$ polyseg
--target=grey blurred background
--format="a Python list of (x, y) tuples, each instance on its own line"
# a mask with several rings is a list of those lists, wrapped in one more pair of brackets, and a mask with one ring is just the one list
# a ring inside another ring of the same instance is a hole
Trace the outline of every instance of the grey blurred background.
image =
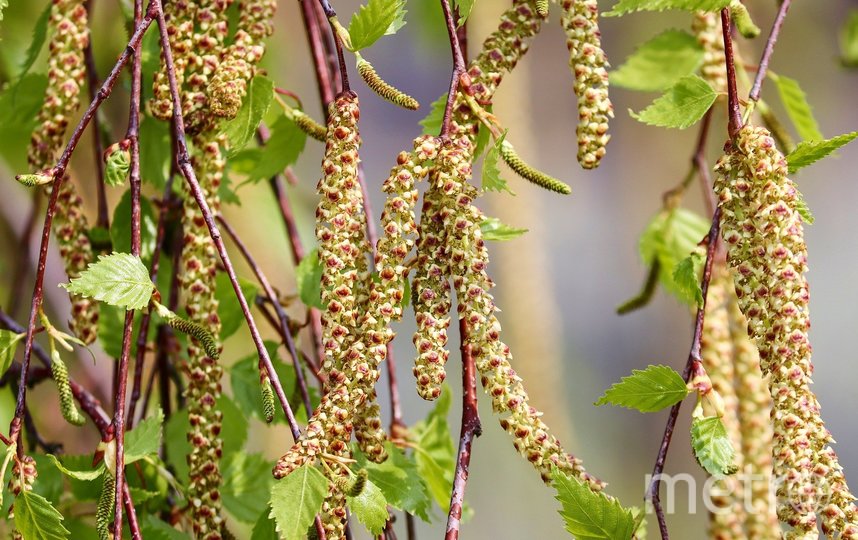
[[(487, 214), (531, 232), (513, 241), (491, 244), (492, 267), (505, 335), (535, 406), (545, 411), (545, 421), (590, 471), (610, 483), (609, 491), (627, 505), (640, 505), (667, 416), (592, 405), (605, 388), (633, 369), (660, 362), (681, 369), (692, 337), (688, 309), (660, 290), (648, 308), (620, 318), (614, 307), (637, 292), (646, 272), (637, 255), (637, 237), (661, 203), (661, 194), (683, 178), (694, 146), (696, 131), (665, 130), (645, 126), (628, 117), (627, 109), (640, 110), (658, 95), (611, 90), (616, 113), (607, 159), (597, 171), (583, 172), (575, 161), (575, 100), (557, 8), (552, 6), (551, 19), (534, 41), (531, 51), (498, 91), (495, 109), (525, 160), (573, 185), (573, 194), (566, 198), (541, 191), (503, 170), (516, 196), (488, 194), (479, 201)], [(816, 390), (848, 478), (858, 483), (858, 433), (854, 428), (858, 371), (853, 344), (858, 325), (855, 245), (858, 145), (801, 172), (797, 180), (817, 221), (806, 229), (810, 256)], [(451, 60), (436, 0), (409, 0), (408, 24), (397, 35), (384, 38), (365, 55), (387, 80), (418, 98), (423, 106), (417, 113), (400, 110), (378, 99), (354, 77), (362, 105), (362, 155), (376, 211), (384, 204), (379, 188), (399, 150), (408, 148), (430, 103), (446, 90)], [(464, 538), (561, 538), (565, 535), (552, 492), (516, 453), (480, 393), (484, 435), (475, 441), (467, 499), (476, 513), (463, 527)], [(857, 72), (846, 72), (838, 65), (838, 31), (855, 1), (795, 2), (772, 60), (772, 69), (801, 82), (826, 137), (858, 129)], [(226, 211), (280, 291), (294, 292), (294, 273), (281, 223), (267, 185), (240, 188), (241, 205)], [(309, 113), (321, 118), (297, 1), (281, 2), (265, 65), (277, 85), (300, 94)], [(637, 45), (668, 28), (688, 29), (690, 16), (674, 13), (640, 14), (602, 20), (603, 45), (613, 65), (618, 67)], [(8, 283), (16, 256), (15, 237), (26, 219), (30, 196), (11, 179), (15, 171), (0, 163), (0, 300), (4, 302), (10, 286), (31, 287), (32, 276), (23, 284)], [(35, 20), (45, 1), (12, 2), (0, 27), (0, 72), (6, 81), (16, 71)], [(306, 243), (312, 242), (312, 214), (322, 146), (310, 140), (294, 171), (302, 183), (290, 191)], [(125, 40), (114, 3), (96, 0), (94, 45), (102, 75), (108, 71)], [(413, 323), (408, 315), (394, 344), (407, 422), (417, 422), (431, 406), (416, 397), (410, 370)], [(687, 433), (689, 406), (685, 406), (669, 457), (667, 473), (692, 472), (701, 482), (705, 478), (691, 456)], [(472, 54), (492, 29), (507, 1), (478, 0), (468, 32)], [(697, 492), (698, 513), (689, 515), (683, 498), (669, 521), (675, 538), (703, 538), (706, 518)], [(746, 3), (765, 34), (755, 41), (739, 40), (744, 57), (754, 64), (773, 19), (776, 1), (752, 0)], [(251, 448), (276, 458), (290, 444), (287, 430), (252, 423)], [(94, 189), (88, 136), (72, 164), (93, 217)], [(36, 417), (52, 435), (66, 433), (68, 452), (91, 452), (92, 440), (79, 437), (43, 412)], [(109, 389), (109, 359), (78, 363), (77, 370), (106, 396)], [(116, 91), (104, 108), (117, 138), (125, 130), (126, 91)], [(51, 254), (47, 288), (56, 313), (63, 313), (68, 301), (52, 284), (65, 281), (58, 258)], [(707, 156), (713, 164), (726, 135), (723, 105), (717, 107)], [(458, 436), (460, 363), (453, 353), (448, 370), (455, 394), (450, 420), (454, 436)], [(245, 356), (252, 348), (244, 330), (226, 342), (226, 363)], [(441, 513), (434, 524), (418, 524), (421, 539), (443, 534)], [(359, 4), (356, 0), (337, 0), (335, 5), (345, 22)], [(685, 205), (702, 212), (700, 190), (691, 189)], [(781, 113), (776, 90), (767, 82), (762, 95)], [(10, 397), (3, 391), (2, 402), (0, 424), (8, 421)], [(599, 8), (607, 10), (613, 2), (602, 1)], [(382, 379), (382, 403), (388, 404)]]

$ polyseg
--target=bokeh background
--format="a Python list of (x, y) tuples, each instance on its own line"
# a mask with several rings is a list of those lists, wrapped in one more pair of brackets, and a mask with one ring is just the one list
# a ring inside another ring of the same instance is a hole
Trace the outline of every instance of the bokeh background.
[[(499, 89), (494, 111), (510, 130), (510, 137), (527, 161), (573, 185), (573, 195), (565, 197), (544, 192), (503, 171), (516, 195), (488, 194), (479, 201), (487, 214), (531, 232), (513, 241), (490, 245), (504, 334), (535, 405), (545, 411), (545, 420), (590, 471), (609, 482), (609, 490), (628, 506), (640, 504), (667, 416), (592, 405), (605, 388), (634, 369), (658, 362), (682, 369), (691, 340), (689, 310), (660, 290), (648, 308), (620, 318), (614, 307), (637, 292), (646, 272), (637, 254), (637, 238), (661, 203), (661, 195), (685, 176), (697, 132), (651, 128), (634, 121), (625, 111), (641, 109), (657, 96), (612, 89), (616, 114), (608, 156), (598, 170), (586, 173), (575, 163), (575, 102), (557, 6), (523, 62)], [(858, 253), (854, 230), (858, 229), (858, 148), (857, 144), (802, 172), (796, 180), (817, 220), (806, 230), (810, 257), (816, 389), (848, 478), (858, 483), (858, 432), (855, 428), (858, 375), (855, 346), (858, 324)], [(388, 80), (417, 97), (424, 106), (420, 112), (403, 111), (383, 102), (354, 79), (362, 104), (362, 155), (376, 210), (384, 203), (379, 188), (399, 150), (409, 147), (429, 104), (446, 90), (451, 62), (439, 5), (435, 0), (409, 0), (408, 24), (397, 35), (384, 38), (365, 55)], [(466, 538), (562, 538), (565, 534), (552, 493), (516, 454), (480, 392), (484, 435), (475, 441), (467, 497), (475, 516), (462, 527)], [(838, 31), (855, 1), (794, 2), (774, 55), (771, 69), (799, 80), (827, 137), (858, 129), (858, 72), (844, 70), (838, 63)], [(241, 204), (225, 210), (280, 291), (295, 291), (294, 272), (281, 222), (266, 184), (239, 188)], [(274, 35), (264, 65), (277, 85), (301, 95), (308, 113), (322, 118), (297, 1), (280, 1)], [(31, 195), (13, 180), (15, 169), (0, 161), (0, 299), (5, 307), (10, 287), (24, 287), (28, 299), (33, 274), (23, 283), (9, 282), (19, 254), (18, 237), (28, 215)], [(602, 20), (603, 46), (615, 67), (642, 42), (668, 28), (689, 28), (688, 14), (638, 14)], [(44, 0), (12, 1), (0, 26), (0, 81), (14, 78)], [(310, 141), (294, 169), (301, 184), (290, 189), (304, 241), (312, 243), (312, 216), (322, 145)], [(93, 40), (100, 74), (107, 72), (126, 40), (115, 1), (95, 0)], [(422, 418), (431, 406), (416, 397), (410, 372), (412, 319), (407, 316), (394, 343), (406, 419), (410, 424)], [(33, 409), (37, 422), (51, 439), (63, 440), (69, 453), (91, 452), (95, 431), (71, 431), (50, 408)], [(705, 478), (691, 456), (687, 432), (689, 407), (686, 403), (669, 456), (667, 473), (691, 472), (702, 483)], [(72, 369), (108, 404), (112, 360), (100, 354), (97, 363), (84, 356)], [(703, 538), (706, 518), (697, 491), (697, 513), (689, 513), (684, 495), (669, 521), (675, 538)], [(506, 0), (478, 1), (468, 29), (472, 53), (494, 26)], [(250, 448), (277, 457), (291, 444), (287, 430), (252, 422)], [(92, 217), (95, 213), (95, 192), (88, 136), (71, 163)], [(68, 298), (53, 285), (66, 280), (57, 255), (51, 252), (46, 289), (55, 320), (64, 320)], [(117, 141), (125, 131), (127, 80), (106, 103), (104, 116)], [(712, 164), (725, 138), (724, 106), (718, 104), (707, 151)], [(449, 422), (458, 436), (460, 362), (454, 353), (448, 368), (455, 396)], [(776, 1), (752, 0), (746, 3), (766, 34), (773, 19)], [(228, 364), (253, 350), (243, 330), (226, 343), (224, 359)], [(444, 531), (441, 513), (434, 524), (418, 524), (420, 538), (437, 537)], [(758, 59), (764, 38), (738, 45), (746, 59)], [(0, 393), (0, 426), (9, 420), (12, 404), (8, 388)], [(357, 0), (336, 0), (335, 5), (345, 21), (358, 5)], [(782, 114), (774, 86), (766, 82), (762, 95)], [(55, 403), (55, 391), (41, 387), (32, 402)], [(702, 212), (700, 190), (690, 190), (685, 203)], [(239, 263), (239, 272), (250, 279), (251, 273)], [(45, 70), (44, 57), (33, 69)], [(114, 204), (121, 191), (109, 192)], [(383, 383), (381, 401), (388, 404)]]

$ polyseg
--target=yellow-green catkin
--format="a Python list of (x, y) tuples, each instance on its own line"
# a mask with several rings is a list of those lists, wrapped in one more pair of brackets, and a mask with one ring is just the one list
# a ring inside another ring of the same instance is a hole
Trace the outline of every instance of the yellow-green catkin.
[(268, 424), (274, 421), (276, 409), (276, 404), (274, 392), (268, 375), (266, 373), (261, 376), (261, 396), (263, 415)]
[(305, 133), (312, 138), (325, 143), (326, 137), (326, 132), (327, 128), (323, 125), (318, 123), (311, 117), (302, 111), (297, 109), (293, 109), (288, 113), (294, 123)]
[(515, 172), (523, 178), (547, 190), (562, 194), (571, 194), (571, 187), (567, 184), (536, 169), (526, 163), (518, 154), (512, 144), (505, 140), (501, 143), (500, 154), (504, 162)]
[[(32, 134), (28, 157), (31, 170), (37, 173), (53, 167), (64, 144), (64, 138), (70, 121), (78, 109), (85, 73), (83, 52), (89, 40), (88, 17), (84, 0), (55, 0), (51, 7), (49, 24), (52, 34), (49, 44), (48, 69), (48, 83), (44, 102), (37, 119), (37, 126)], [(66, 177), (59, 192), (53, 222), (53, 230), (69, 279), (77, 278), (93, 259), (92, 246), (88, 237), (88, 223), (83, 211), (83, 202), (74, 184)], [(72, 310), (71, 329), (86, 345), (91, 343), (97, 338), (98, 304), (92, 300), (71, 294)]]
[(578, 112), (579, 118), (577, 130), (578, 160), (582, 167), (586, 169), (596, 168), (605, 154), (607, 144), (611, 136), (607, 135), (609, 119), (613, 117), (613, 107), (608, 95), (608, 60), (601, 46), (601, 39), (598, 24), (598, 5), (596, 0), (561, 0), (561, 23), (565, 31), (567, 39), (566, 43), (570, 53), (569, 63), (575, 78), (574, 90), (578, 100)]
[(740, 308), (747, 319), (749, 335), (757, 346), (763, 374), (769, 377), (769, 388), (773, 401), (772, 419), (774, 427), (773, 471), (778, 487), (778, 518), (793, 527), (786, 538), (818, 538), (818, 524), (829, 538), (858, 539), (858, 524), (855, 505), (836, 455), (830, 445), (833, 441), (821, 418), (819, 404), (810, 387), (812, 370), (811, 351), (808, 335), (810, 320), (808, 312), (807, 255), (801, 216), (797, 210), (798, 192), (787, 174), (787, 162), (766, 129), (746, 125), (727, 146), (725, 156), (718, 161), (715, 187), (722, 213), (722, 234), (728, 250), (728, 261), (732, 269)]
[(58, 354), (53, 354), (51, 366), (52, 375), (58, 390), (60, 401), (61, 412), (64, 419), (71, 424), (79, 426), (85, 424), (85, 418), (78, 410), (75, 404), (73, 395), (70, 387), (68, 371), (67, 367)]
[(96, 521), (96, 528), (99, 540), (110, 540), (112, 537), (112, 523), (111, 516), (113, 512), (113, 508), (115, 487), (115, 479), (113, 471), (106, 471), (103, 474), (102, 486), (100, 496), (97, 504), (95, 517)]
[(419, 102), (414, 98), (391, 85), (382, 79), (371, 64), (371, 63), (360, 57), (357, 64), (358, 73), (370, 89), (378, 95), (386, 100), (403, 108), (411, 110), (415, 110), (419, 108)]
[(536, 0), (535, 6), (537, 14), (542, 17), (547, 17), (549, 13), (549, 0)]
[[(733, 464), (742, 471), (743, 457), (741, 452), (742, 442), (738, 411), (739, 406), (735, 386), (735, 375), (733, 359), (734, 352), (728, 313), (728, 297), (732, 294), (732, 282), (725, 264), (718, 264), (713, 270), (706, 302), (705, 321), (701, 338), (701, 357), (712, 384), (712, 389), (720, 396), (723, 407), (722, 421), (735, 451)], [(710, 513), (709, 538), (716, 540), (730, 540), (744, 537), (745, 508), (742, 478), (736, 475), (727, 475), (713, 483), (710, 490), (710, 497), (715, 507)], [(703, 411), (708, 417), (713, 411)]]
[(772, 491), (772, 444), (773, 432), (771, 423), (772, 399), (768, 389), (768, 385), (761, 372), (758, 351), (747, 335), (747, 322), (739, 307), (735, 293), (731, 286), (728, 292), (728, 310), (730, 333), (733, 349), (733, 359), (736, 382), (736, 393), (739, 405), (739, 424), (741, 435), (741, 451), (744, 465), (742, 471), (745, 477), (746, 529), (748, 540), (780, 540), (781, 529), (777, 516), (775, 502)]
[[(34, 482), (38, 475), (35, 459), (25, 454), (20, 460), (16, 457), (13, 458), (13, 465), (10, 479), (8, 485), (9, 490), (15, 498), (25, 491), (32, 491)], [(8, 514), (8, 523), (14, 524), (14, 503), (9, 507)], [(25, 540), (18, 530), (13, 530), (11, 535), (14, 540)]]
[(727, 79), (724, 46), (719, 14), (712, 12), (697, 11), (692, 15), (692, 30), (703, 51), (703, 59), (700, 70), (701, 77), (708, 82), (715, 92), (726, 95), (727, 89)]
[[(306, 430), (292, 448), (278, 460), (273, 470), (275, 478), (282, 478), (305, 463), (312, 462), (323, 453), (344, 457), (350, 456), (349, 444), (356, 409), (364, 405), (379, 374), (374, 360), (366, 356), (359, 323), (367, 295), (369, 276), (366, 258), (369, 248), (365, 235), (365, 218), (363, 212), (363, 197), (357, 177), (358, 170), (360, 138), (358, 130), (359, 106), (355, 93), (347, 92), (337, 97), (330, 107), (325, 155), (322, 165), (322, 177), (317, 187), (320, 197), (316, 212), (316, 235), (319, 242), (319, 256), (323, 268), (321, 288), (322, 303), (326, 306), (322, 313), (324, 357), (322, 368), (327, 376), (325, 391), (320, 404), (309, 420)], [(345, 495), (333, 481), (344, 473), (336, 467), (324, 469), (330, 480), (329, 491), (322, 508), (321, 518), (328, 539), (344, 538), (345, 518)]]
[(256, 66), (265, 52), (264, 39), (273, 33), (272, 18), (276, 9), (276, 2), (272, 0), (242, 0), (239, 5), (239, 18), (237, 31), (234, 36), (233, 43), (225, 50), (223, 59), (218, 65), (209, 89), (212, 113), (218, 117), (233, 118), (237, 113), (247, 92), (247, 85), (256, 72)]
[[(221, 394), (221, 379), (224, 371), (217, 359), (221, 345), (218, 338), (221, 325), (218, 315), (218, 301), (215, 294), (218, 255), (196, 201), (186, 189), (182, 214), (184, 235), (181, 260), (180, 285), (186, 312), (191, 325), (207, 330), (203, 341), (191, 334), (188, 344), (188, 359), (185, 368), (188, 378), (188, 384), (185, 391), (191, 428), (187, 436), (192, 448), (188, 457), (189, 471), (188, 497), (191, 503), (195, 533), (199, 539), (220, 540), (222, 528), (219, 463), (223, 444), (221, 436), (222, 413), (217, 407), (217, 401)], [(218, 192), (225, 165), (225, 159), (221, 151), (222, 136), (207, 131), (194, 136), (192, 163), (208, 205), (215, 215), (220, 211)]]

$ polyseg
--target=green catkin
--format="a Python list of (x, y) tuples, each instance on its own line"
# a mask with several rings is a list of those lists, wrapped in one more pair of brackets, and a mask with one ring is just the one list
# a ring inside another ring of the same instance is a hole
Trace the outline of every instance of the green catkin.
[(49, 174), (41, 174), (20, 174), (15, 177), (16, 181), (27, 187), (33, 187), (50, 184), (53, 180), (53, 176)]
[(75, 404), (73, 395), (70, 387), (67, 367), (56, 351), (53, 352), (51, 367), (52, 375), (58, 390), (60, 401), (61, 412), (64, 419), (68, 422), (73, 425), (79, 426), (85, 424), (85, 418), (78, 410)]
[[(53, 167), (64, 142), (64, 137), (70, 121), (78, 110), (85, 73), (83, 53), (89, 40), (88, 17), (84, 0), (54, 0), (51, 6), (49, 24), (52, 34), (49, 45), (48, 68), (48, 83), (43, 105), (37, 119), (37, 126), (32, 135), (28, 155), (28, 162), (32, 171), (46, 171)], [(66, 272), (70, 279), (77, 278), (93, 259), (92, 246), (87, 235), (89, 228), (83, 208), (83, 202), (75, 186), (68, 178), (64, 178), (59, 194), (53, 221), (53, 229)], [(98, 303), (90, 299), (70, 294), (72, 305), (71, 330), (86, 344), (92, 343), (97, 337)]]
[(547, 17), (549, 13), (549, 0), (536, 0), (535, 7), (536, 5), (536, 10), (537, 14), (541, 17)]
[[(10, 479), (8, 485), (9, 490), (15, 498), (23, 491), (32, 491), (34, 483), (38, 475), (34, 458), (25, 454), (20, 460), (16, 457), (13, 458), (13, 465)], [(8, 515), (8, 523), (14, 524), (14, 503), (9, 506)], [(11, 536), (13, 540), (26, 540), (18, 531), (13, 529)]]
[(766, 129), (746, 125), (727, 146), (725, 155), (717, 163), (715, 188), (722, 211), (722, 234), (726, 245), (740, 307), (748, 322), (748, 333), (758, 348), (763, 375), (769, 376), (769, 389), (773, 400), (774, 450), (773, 476), (781, 482), (777, 491), (778, 518), (794, 528), (785, 535), (787, 539), (818, 539), (818, 518), (823, 532), (830, 538), (858, 539), (858, 516), (838, 459), (830, 445), (833, 441), (821, 418), (819, 404), (811, 388), (811, 349), (807, 333), (810, 325), (808, 312), (807, 251), (804, 241), (802, 219), (797, 209), (798, 193), (787, 174), (787, 163)]
[(701, 77), (707, 81), (716, 93), (727, 94), (727, 79), (726, 66), (724, 60), (724, 45), (719, 15), (713, 12), (697, 11), (693, 15), (691, 28), (703, 50), (703, 59), (700, 70)]
[(206, 328), (199, 324), (178, 316), (174, 316), (167, 319), (169, 326), (174, 329), (196, 339), (204, 349), (206, 355), (215, 360), (219, 359), (220, 353), (220, 348), (214, 336)]
[(105, 470), (103, 474), (101, 493), (97, 504), (95, 517), (96, 521), (96, 528), (99, 540), (109, 540), (112, 536), (112, 521), (111, 517), (113, 512), (115, 481), (113, 471)]
[(574, 90), (578, 100), (578, 114), (579, 118), (577, 130), (578, 160), (581, 166), (586, 169), (596, 168), (604, 156), (610, 136), (607, 134), (609, 119), (613, 117), (613, 107), (608, 95), (608, 60), (601, 46), (600, 31), (598, 25), (598, 5), (596, 0), (562, 0), (561, 22), (567, 37), (567, 47), (570, 53), (569, 63), (575, 78)]
[[(736, 451), (733, 462), (740, 471), (743, 465), (743, 456), (741, 452), (741, 435), (739, 422), (733, 358), (734, 351), (730, 331), (727, 297), (730, 292), (731, 279), (725, 264), (718, 264), (713, 271), (706, 301), (705, 321), (701, 341), (701, 356), (704, 367), (709, 376), (713, 390), (718, 394), (723, 405), (722, 421), (733, 447)], [(716, 510), (710, 513), (709, 528), (709, 538), (713, 540), (730, 540), (744, 537), (743, 526), (746, 518), (742, 482), (737, 475), (727, 475), (712, 483), (709, 495)], [(709, 416), (718, 413), (704, 408), (704, 415)]]
[(532, 167), (522, 160), (511, 143), (504, 140), (501, 145), (500, 150), (500, 154), (504, 162), (515, 172), (523, 178), (547, 190), (566, 195), (571, 193), (571, 187), (567, 184)]
[(749, 540), (780, 540), (781, 532), (774, 501), (770, 494), (772, 475), (772, 444), (773, 432), (771, 422), (772, 400), (767, 383), (762, 374), (757, 350), (747, 334), (747, 322), (739, 307), (734, 290), (730, 288), (728, 292), (729, 321), (736, 381), (736, 390), (739, 406), (739, 420), (741, 436), (741, 451), (744, 463), (744, 472), (752, 482), (744, 486), (750, 490), (745, 499), (750, 501), (746, 517), (746, 527)]
[(357, 63), (358, 73), (370, 89), (378, 95), (388, 101), (403, 108), (411, 110), (415, 110), (419, 108), (419, 102), (414, 98), (391, 85), (381, 78), (370, 63), (361, 57)]
[(746, 38), (755, 38), (760, 34), (761, 30), (753, 21), (747, 8), (740, 0), (732, 0), (729, 7), (731, 19), (736, 26), (736, 29)]
[(360, 469), (358, 472), (351, 476), (339, 476), (334, 479), (334, 482), (339, 490), (346, 494), (349, 497), (356, 497), (360, 495), (365, 487), (368, 477), (367, 469)]
[(267, 374), (263, 376), (261, 384), (261, 394), (263, 415), (267, 423), (272, 423), (275, 417), (276, 403), (275, 398), (270, 379)]
[(302, 111), (297, 109), (293, 109), (289, 114), (292, 120), (296, 125), (300, 129), (306, 134), (312, 138), (325, 143), (327, 128), (323, 125), (318, 123), (311, 117)]

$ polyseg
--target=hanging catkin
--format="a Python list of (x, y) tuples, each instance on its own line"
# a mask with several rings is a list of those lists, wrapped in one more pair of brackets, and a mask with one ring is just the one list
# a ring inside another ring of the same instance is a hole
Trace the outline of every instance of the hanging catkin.
[(820, 406), (811, 388), (811, 349), (807, 334), (810, 324), (808, 311), (807, 256), (801, 216), (797, 210), (798, 194), (791, 180), (787, 178), (787, 163), (766, 129), (746, 125), (727, 146), (725, 156), (718, 161), (715, 187), (722, 211), (722, 234), (728, 249), (728, 262), (732, 268), (739, 305), (748, 322), (748, 333), (758, 348), (763, 373), (769, 377), (769, 389), (773, 399), (774, 447), (774, 476), (778, 483), (778, 518), (793, 527), (787, 538), (818, 538), (817, 517), (821, 519), (822, 530), (830, 537), (858, 538), (855, 507), (836, 455), (830, 445), (832, 438), (820, 417)]

